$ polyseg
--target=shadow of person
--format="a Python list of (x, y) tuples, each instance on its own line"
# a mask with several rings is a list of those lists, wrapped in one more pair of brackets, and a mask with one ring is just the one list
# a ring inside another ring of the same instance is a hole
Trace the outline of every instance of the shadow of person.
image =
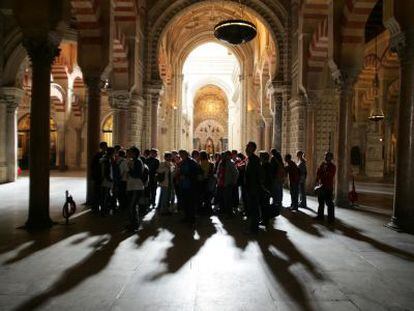
[(409, 261), (414, 261), (414, 254), (390, 245), (386, 244), (368, 236), (362, 233), (362, 230), (350, 225), (345, 223), (339, 219), (335, 219), (335, 223), (330, 224), (328, 223), (320, 223), (332, 232), (339, 232), (343, 235), (349, 238), (359, 241), (364, 242), (369, 244), (375, 248), (385, 253), (393, 255)]
[(324, 280), (323, 274), (317, 269), (316, 265), (303, 254), (299, 250), (288, 237), (286, 231), (279, 230), (274, 228), (267, 231), (260, 231), (258, 235), (247, 234), (242, 232), (240, 221), (234, 219), (230, 220), (222, 219), (221, 221), (224, 229), (234, 240), (236, 246), (243, 250), (251, 243), (257, 243), (263, 256), (264, 261), (271, 272), (274, 278), (280, 286), (274, 290), (278, 291), (281, 287), (286, 292), (290, 300), (295, 302), (299, 306), (301, 310), (308, 311), (314, 310), (313, 308), (304, 285), (291, 270), (292, 265), (299, 263), (304, 266), (307, 271), (317, 280)]
[(216, 233), (216, 230), (212, 222), (211, 218), (201, 218), (194, 229), (177, 221), (177, 217), (171, 218), (161, 219), (160, 226), (161, 230), (168, 230), (173, 236), (170, 247), (166, 250), (165, 257), (159, 261), (165, 264), (165, 270), (154, 275), (147, 277), (152, 281), (156, 280), (167, 274), (175, 273), (179, 270), (198, 253), (201, 248), (210, 237)]
[(25, 231), (20, 231), (17, 238), (1, 248), (1, 254), (16, 250), (16, 253), (10, 258), (3, 262), (4, 265), (10, 265), (15, 263), (45, 249), (49, 248), (63, 240), (75, 235), (85, 233), (85, 236), (80, 237), (71, 242), (72, 245), (81, 243), (95, 233), (100, 234), (99, 229), (102, 224), (110, 222), (115, 219), (115, 222), (122, 221), (122, 215), (117, 215), (116, 217), (104, 218), (106, 219), (98, 218), (91, 213), (87, 213), (76, 219), (76, 223), (68, 226), (64, 225), (57, 225), (49, 230), (29, 233)]
[(303, 212), (299, 211), (300, 212), (293, 213), (289, 211), (283, 211), (281, 215), (285, 218), (293, 225), (304, 232), (317, 237), (323, 237), (323, 236), (320, 231), (315, 225), (316, 225), (312, 218), (307, 214)]
[[(15, 309), (16, 311), (31, 310), (37, 309), (53, 298), (61, 295), (69, 291), (88, 279), (102, 271), (107, 266), (120, 243), (132, 235), (122, 230), (122, 227), (113, 224), (111, 220), (104, 224), (97, 226), (89, 232), (89, 237), (99, 236), (99, 239), (89, 246), (94, 249), (88, 256), (65, 271), (54, 284), (53, 284), (45, 291), (23, 303)], [(112, 223), (112, 227), (107, 225)]]
[[(299, 261), (299, 258), (292, 258), (288, 256), (285, 259), (276, 255), (270, 250), (274, 247), (285, 250), (286, 252), (286, 249), (280, 245), (280, 240), (284, 240), (283, 236), (287, 236), (282, 233), (277, 235), (280, 239), (273, 242), (268, 238), (258, 238), (257, 242), (262, 253), (264, 261), (271, 272), (274, 278), (289, 297), (289, 300), (293, 301), (301, 310), (308, 311), (314, 310), (307, 293), (306, 287), (304, 285), (295, 275), (291, 270), (291, 266), (295, 263)], [(292, 253), (290, 250), (286, 253)]]

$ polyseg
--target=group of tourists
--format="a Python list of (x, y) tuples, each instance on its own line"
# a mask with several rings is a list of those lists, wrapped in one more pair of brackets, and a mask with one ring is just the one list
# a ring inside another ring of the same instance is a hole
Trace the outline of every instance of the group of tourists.
[[(195, 150), (190, 153), (184, 150), (165, 152), (160, 162), (157, 149), (145, 150), (142, 154), (136, 146), (126, 150), (120, 146), (110, 147), (102, 141), (99, 152), (94, 157), (91, 167), (92, 178), (94, 185), (94, 196), (91, 209), (104, 215), (126, 209), (129, 216), (129, 228), (134, 231), (138, 230), (141, 219), (154, 207), (162, 216), (183, 213), (183, 221), (194, 226), (197, 215), (205, 215), (218, 214), (228, 218), (241, 214), (248, 219), (250, 233), (258, 233), (260, 224), (268, 228), (272, 219), (282, 212), (283, 187), (288, 184), (290, 190), (291, 202), (290, 210), (296, 212), (300, 208), (307, 208), (306, 193), (307, 165), (303, 151), (298, 151), (295, 159), (289, 154), (285, 155), (284, 160), (278, 150), (261, 151), (256, 155), (256, 142), (248, 142), (244, 154), (234, 150), (211, 155), (204, 151)], [(324, 205), (328, 206), (328, 221), (333, 222), (335, 218), (334, 214), (333, 193), (336, 168), (332, 162), (333, 154), (327, 151), (324, 162), (318, 168), (315, 190), (318, 196), (319, 205), (317, 219), (324, 219)], [(157, 198), (157, 188), (160, 192)]]

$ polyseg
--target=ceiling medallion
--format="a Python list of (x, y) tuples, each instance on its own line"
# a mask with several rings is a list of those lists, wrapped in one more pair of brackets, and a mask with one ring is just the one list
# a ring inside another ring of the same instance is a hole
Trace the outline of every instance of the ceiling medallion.
[(222, 41), (235, 45), (246, 43), (252, 40), (256, 37), (257, 33), (256, 26), (252, 23), (245, 20), (239, 19), (233, 19), (231, 20), (226, 20), (219, 23), (215, 26), (214, 30), (214, 34), (216, 38)]

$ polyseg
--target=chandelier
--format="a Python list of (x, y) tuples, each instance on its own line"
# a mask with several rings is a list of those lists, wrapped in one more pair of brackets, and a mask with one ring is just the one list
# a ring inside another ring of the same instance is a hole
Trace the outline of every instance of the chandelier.
[(241, 15), (241, 19), (230, 19), (222, 21), (214, 27), (214, 36), (218, 39), (225, 42), (229, 43), (233, 45), (237, 45), (249, 42), (255, 38), (257, 34), (257, 30), (256, 26), (252, 23), (248, 21), (243, 19), (243, 7), (240, 0), (239, 0)]

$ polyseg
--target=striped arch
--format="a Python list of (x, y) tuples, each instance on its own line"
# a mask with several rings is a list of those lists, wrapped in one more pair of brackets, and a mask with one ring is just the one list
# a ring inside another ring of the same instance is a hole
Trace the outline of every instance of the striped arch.
[(115, 0), (114, 2), (113, 0), (114, 18), (115, 22), (135, 22), (137, 14), (135, 13), (137, 12), (134, 0)]
[(81, 77), (76, 77), (74, 81), (73, 86), (74, 99), (72, 105), (72, 111), (74, 115), (74, 116), (81, 117), (82, 115), (82, 105), (81, 98), (84, 97), (85, 93), (85, 86), (83, 81)]
[(99, 0), (71, 0), (71, 5), (74, 10), (74, 14), (77, 20), (77, 27), (79, 31), (81, 39), (82, 40), (89, 43), (94, 42), (100, 42), (101, 38), (101, 28), (99, 24)]
[(65, 112), (65, 92), (61, 86), (59, 84), (55, 83), (51, 83), (50, 91), (51, 101), (51, 110), (57, 112), (55, 113), (61, 112)]
[(326, 18), (320, 22), (318, 26), (313, 35), (312, 40), (310, 44), (309, 51), (308, 66), (309, 72), (322, 72), (328, 58), (329, 47), (328, 36), (329, 36), (328, 29), (328, 17), (324, 17)]
[(365, 40), (365, 27), (369, 17), (376, 4), (378, 0), (346, 0), (345, 5), (343, 18), (342, 37), (342, 44), (363, 44)]
[(119, 27), (115, 27), (115, 37), (113, 41), (113, 72), (116, 74), (123, 73), (127, 73), (128, 71), (128, 45), (127, 47), (125, 36)]
[(381, 67), (380, 61), (376, 54), (369, 54), (364, 58), (363, 63), (363, 68), (360, 73), (358, 77), (358, 82), (363, 84), (366, 85), (371, 85), (375, 77), (375, 72), (379, 70), (380, 65)]

